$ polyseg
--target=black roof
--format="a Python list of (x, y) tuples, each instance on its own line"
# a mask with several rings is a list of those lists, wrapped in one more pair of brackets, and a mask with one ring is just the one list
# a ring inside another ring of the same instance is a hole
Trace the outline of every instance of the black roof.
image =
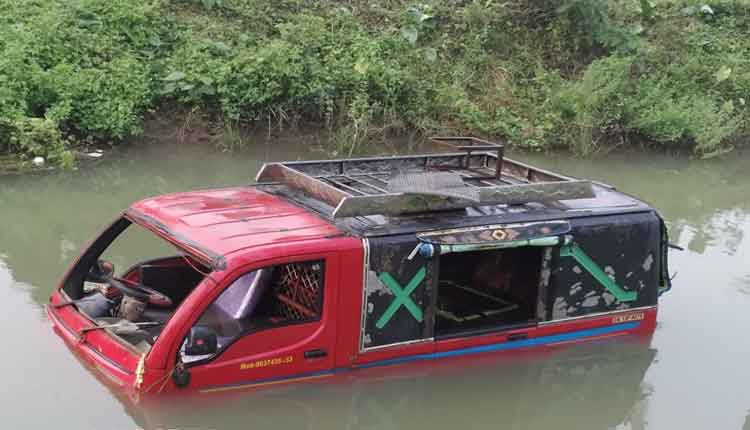
[(336, 219), (331, 218), (333, 207), (292, 188), (282, 185), (258, 185), (262, 190), (284, 198), (329, 219), (340, 228), (357, 236), (365, 237), (412, 233), (453, 228), (541, 221), (654, 211), (648, 204), (610, 188), (594, 185), (597, 195), (606, 195), (611, 205), (598, 205), (591, 202), (562, 202), (561, 207), (532, 203), (522, 205), (506, 206), (501, 205), (470, 207), (464, 209), (400, 216), (390, 216), (374, 215)]
[(502, 147), (472, 138), (443, 138), (471, 144), (459, 146), (464, 152), (456, 153), (275, 163), (265, 164), (258, 175), (259, 188), (309, 209), (329, 219), (342, 229), (359, 236), (375, 236), (484, 225), (514, 223), (649, 211), (653, 210), (650, 206), (605, 184), (568, 177), (503, 157)]

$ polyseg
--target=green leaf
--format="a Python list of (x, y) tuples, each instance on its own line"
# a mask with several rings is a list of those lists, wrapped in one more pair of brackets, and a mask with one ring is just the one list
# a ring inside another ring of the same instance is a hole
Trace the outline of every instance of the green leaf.
[(417, 28), (413, 26), (409, 26), (409, 27), (402, 28), (401, 31), (402, 35), (413, 45), (415, 44), (418, 38), (418, 32)]
[(437, 59), (437, 50), (434, 48), (426, 48), (424, 51), (425, 59), (429, 62), (435, 62)]
[(182, 72), (176, 71), (174, 71), (161, 80), (164, 80), (162, 81), (173, 82), (178, 81), (184, 79), (186, 75)]
[(728, 79), (732, 73), (732, 69), (724, 64), (715, 74), (715, 77), (717, 81), (718, 82), (722, 82)]
[(170, 94), (174, 92), (177, 88), (177, 87), (176, 83), (172, 82), (168, 82), (163, 88), (160, 92), (162, 94)]
[(655, 5), (652, 1), (648, 0), (640, 0), (641, 15), (644, 20), (649, 21), (653, 19), (655, 10)]
[(362, 75), (366, 74), (367, 71), (369, 67), (369, 65), (366, 61), (362, 60), (360, 60), (355, 63), (354, 68), (356, 72)]
[(228, 53), (231, 49), (228, 45), (223, 42), (219, 41), (220, 42), (215, 42), (214, 45), (215, 49), (220, 53), (224, 54)]
[(735, 109), (733, 101), (729, 100), (728, 100), (722, 104), (721, 108), (722, 112), (728, 113), (729, 114), (733, 113)]

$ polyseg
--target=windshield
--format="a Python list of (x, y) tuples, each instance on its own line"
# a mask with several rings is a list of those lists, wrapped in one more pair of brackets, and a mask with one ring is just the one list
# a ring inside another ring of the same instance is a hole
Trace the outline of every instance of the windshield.
[(111, 262), (115, 268), (116, 275), (121, 277), (124, 276), (136, 266), (146, 261), (155, 260), (166, 257), (181, 254), (173, 245), (157, 236), (150, 231), (136, 224), (132, 224), (117, 237), (105, 250), (100, 256), (99, 259)]
[(194, 257), (149, 230), (122, 217), (102, 234), (87, 250), (73, 269), (63, 287), (80, 312), (92, 319), (98, 325), (109, 330), (142, 352), (148, 351), (158, 337), (163, 327), (179, 306), (211, 270)]

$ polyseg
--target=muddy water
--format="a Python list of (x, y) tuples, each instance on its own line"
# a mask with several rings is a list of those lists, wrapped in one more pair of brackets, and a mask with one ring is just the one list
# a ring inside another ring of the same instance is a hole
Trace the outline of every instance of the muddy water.
[(621, 339), (512, 354), (501, 354), (433, 365), (421, 364), (360, 375), (350, 371), (325, 382), (280, 386), (262, 391), (241, 392), (168, 402), (137, 409), (126, 406), (70, 353), (50, 328), (42, 309), (56, 281), (90, 238), (130, 202), (144, 196), (179, 190), (250, 183), (262, 161), (315, 156), (309, 144), (302, 153), (293, 138), (266, 144), (259, 142), (243, 153), (220, 153), (197, 146), (164, 145), (131, 147), (96, 166), (71, 173), (0, 179), (0, 316), (2, 335), (0, 410), (3, 428), (133, 429), (138, 428), (415, 429), (499, 428), (508, 429), (750, 429), (750, 341), (750, 198), (750, 152), (737, 152), (720, 161), (699, 161), (661, 156), (624, 155), (584, 161), (568, 156), (516, 156), (545, 167), (606, 182), (637, 195), (657, 206), (669, 223), (673, 241), (686, 249), (671, 254), (671, 270), (676, 273), (673, 291), (662, 298), (658, 328), (651, 339)]

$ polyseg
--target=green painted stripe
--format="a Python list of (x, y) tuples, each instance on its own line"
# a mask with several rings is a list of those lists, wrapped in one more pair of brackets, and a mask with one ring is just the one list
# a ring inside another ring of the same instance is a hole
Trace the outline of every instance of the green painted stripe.
[(637, 292), (633, 291), (627, 291), (615, 283), (576, 243), (561, 247), (560, 257), (572, 257), (580, 264), (607, 290), (615, 296), (618, 301), (623, 302), (635, 301), (637, 297)]
[(412, 301), (410, 295), (424, 279), (426, 275), (426, 268), (422, 267), (412, 278), (403, 290), (398, 282), (387, 272), (383, 272), (379, 274), (379, 279), (393, 292), (396, 297), (386, 310), (381, 316), (376, 323), (376, 328), (381, 329), (388, 323), (399, 308), (403, 305), (418, 322), (422, 322), (423, 318), (422, 310)]
[(475, 244), (439, 244), (439, 250), (440, 254), (467, 252), (500, 249), (514, 248), (518, 247), (531, 246), (549, 247), (558, 245), (560, 242), (560, 236), (551, 236), (514, 241), (481, 243)]

